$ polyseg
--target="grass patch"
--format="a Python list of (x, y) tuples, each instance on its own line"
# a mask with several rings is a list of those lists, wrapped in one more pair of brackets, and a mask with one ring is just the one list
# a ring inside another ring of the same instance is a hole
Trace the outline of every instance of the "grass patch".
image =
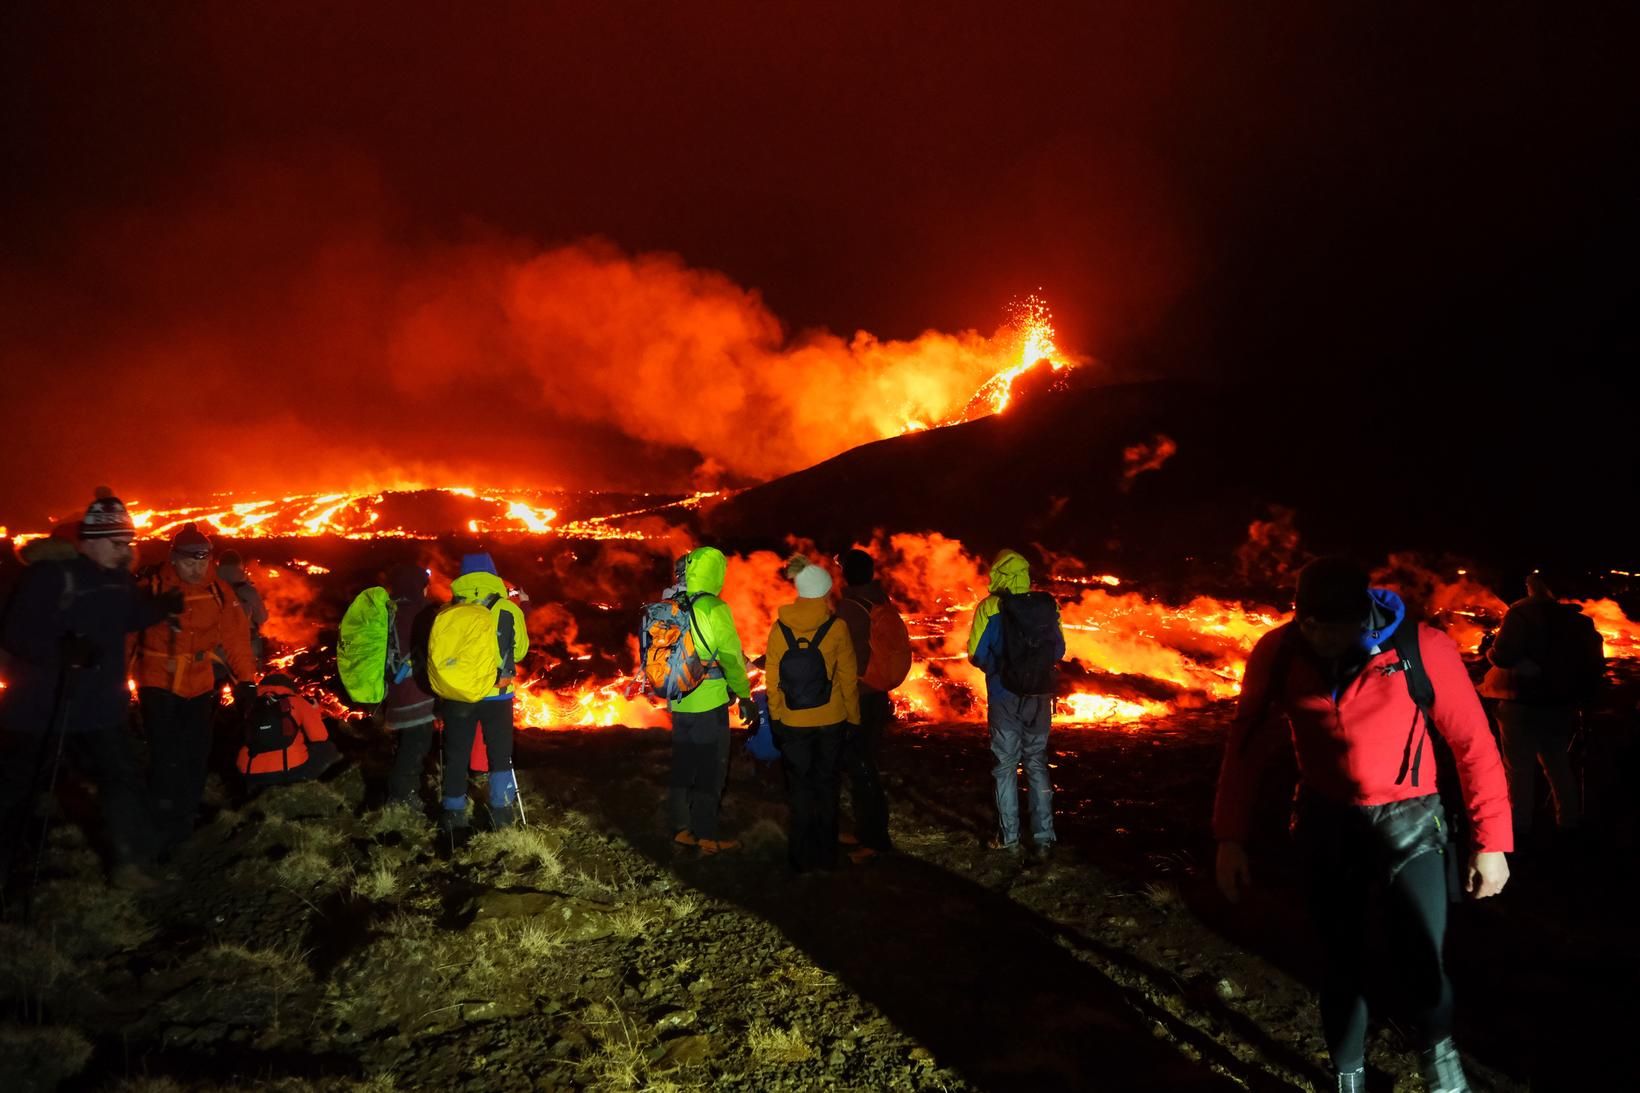
[(537, 959), (545, 959), (557, 956), (567, 947), (563, 930), (554, 930), (544, 924), (532, 919), (525, 919), (518, 924), (513, 939), (513, 943), (518, 951), (527, 956)]
[(59, 1083), (82, 1072), (92, 1053), (92, 1044), (76, 1030), (52, 1026), (21, 1026), (0, 1024), (0, 1087), (18, 1091), (55, 1089)]
[(664, 916), (650, 908), (634, 905), (621, 908), (610, 915), (608, 920), (616, 936), (630, 939), (649, 933), (664, 920)]
[(59, 879), (42, 883), (35, 893), (35, 919), (41, 923), (50, 923), (55, 947), (72, 959), (97, 959), (138, 948), (156, 936), (158, 927), (141, 909), (135, 894), (108, 886), (99, 875)]
[(400, 891), (400, 877), (398, 868), (390, 863), (379, 860), (370, 870), (354, 877), (351, 887), (354, 893), (372, 902), (384, 902), (393, 898)]
[(794, 1026), (785, 1030), (763, 1022), (756, 1022), (748, 1030), (746, 1037), (747, 1048), (754, 1062), (760, 1066), (797, 1063), (815, 1058), (815, 1051), (799, 1028)]
[(366, 832), (374, 839), (380, 840), (387, 836), (396, 834), (406, 841), (425, 837), (433, 826), (419, 807), (403, 803), (393, 803), (385, 806), (370, 816), (365, 825)]
[(584, 1017), (598, 1049), (580, 1064), (593, 1076), (596, 1088), (624, 1091), (653, 1088), (646, 1080), (649, 1063), (643, 1034), (636, 1023), (613, 1005), (594, 1003), (585, 1011)]
[(549, 879), (555, 879), (563, 874), (564, 868), (559, 855), (561, 840), (549, 831), (536, 827), (513, 827), (474, 835), (466, 851), (467, 859), (476, 863), (498, 865), (509, 873), (537, 872)]

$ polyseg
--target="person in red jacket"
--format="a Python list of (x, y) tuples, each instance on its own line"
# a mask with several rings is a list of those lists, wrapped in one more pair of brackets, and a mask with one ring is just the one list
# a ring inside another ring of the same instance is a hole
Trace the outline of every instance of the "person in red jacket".
[[(1325, 960), (1320, 1001), (1324, 1033), (1342, 1091), (1363, 1091), (1367, 1008), (1363, 991), (1369, 900), (1381, 890), (1390, 945), (1423, 1047), (1419, 1061), (1430, 1093), (1459, 1093), (1469, 1089), (1452, 1038), (1454, 1000), (1442, 960), (1448, 906), (1448, 827), (1439, 797), (1430, 735), (1437, 732), (1453, 752), (1472, 833), (1464, 874), (1468, 896), (1483, 899), (1499, 893), (1509, 878), (1505, 853), (1513, 849), (1508, 788), (1495, 742), (1455, 642), (1437, 630), (1406, 620), (1402, 600), (1389, 590), (1371, 589), (1367, 571), (1345, 559), (1312, 561), (1299, 575), (1294, 621), (1265, 634), (1250, 655), (1238, 710), (1227, 740), (1214, 811), (1218, 887), (1234, 903), (1251, 883), (1246, 844), (1260, 768), (1280, 743), (1279, 720), (1289, 721), (1301, 779), (1292, 826), (1309, 872), (1311, 913), (1321, 937)], [(1435, 697), (1426, 713), (1414, 699), (1415, 668), (1394, 646), (1401, 626), (1415, 626), (1416, 648)]]

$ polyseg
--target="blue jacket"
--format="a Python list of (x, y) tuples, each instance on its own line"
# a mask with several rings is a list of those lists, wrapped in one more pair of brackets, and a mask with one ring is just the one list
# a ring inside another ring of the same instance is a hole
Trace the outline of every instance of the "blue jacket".
[(166, 611), (139, 586), (129, 570), (106, 570), (79, 554), (72, 560), (34, 563), (26, 568), (0, 624), (0, 642), (10, 659), (4, 670), (8, 685), (0, 694), (0, 726), (15, 732), (44, 732), (51, 724), (62, 666), (62, 638), (71, 633), (89, 639), (94, 651), (89, 665), (73, 672), (67, 697), (69, 709), (67, 731), (99, 730), (126, 724), (131, 699), (127, 686), (127, 636), (164, 621)]
[[(1012, 550), (1003, 550), (994, 560), (990, 575), (990, 594), (976, 609), (969, 644), (971, 662), (985, 673), (988, 698), (992, 701), (1017, 699), (1002, 683), (1000, 675), (1003, 638), (1003, 629), (999, 617), (1001, 596), (1010, 593), (1018, 594), (1030, 591), (1029, 567), (1024, 558)], [(1055, 660), (1063, 659), (1066, 650), (1062, 629), (1058, 632)]]

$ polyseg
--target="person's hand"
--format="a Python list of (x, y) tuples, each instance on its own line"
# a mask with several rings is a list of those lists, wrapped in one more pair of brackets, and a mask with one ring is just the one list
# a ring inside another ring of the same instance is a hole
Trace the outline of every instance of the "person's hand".
[(156, 600), (166, 614), (173, 616), (180, 615), (185, 609), (185, 596), (183, 590), (179, 588), (171, 588), (157, 595)]
[(1503, 890), (1509, 878), (1509, 869), (1505, 854), (1501, 852), (1477, 852), (1471, 855), (1466, 875), (1466, 891), (1471, 898), (1484, 899), (1497, 895)]
[(748, 697), (743, 697), (738, 700), (738, 711), (743, 726), (748, 727), (756, 726), (760, 720), (758, 708), (754, 700)]
[(1216, 863), (1216, 880), (1220, 891), (1231, 904), (1238, 903), (1242, 896), (1252, 884), (1249, 861), (1244, 847), (1240, 842), (1223, 841), (1218, 844)]
[(95, 642), (88, 637), (70, 632), (62, 637), (60, 643), (60, 657), (66, 667), (80, 669), (92, 667), (96, 661), (99, 650)]

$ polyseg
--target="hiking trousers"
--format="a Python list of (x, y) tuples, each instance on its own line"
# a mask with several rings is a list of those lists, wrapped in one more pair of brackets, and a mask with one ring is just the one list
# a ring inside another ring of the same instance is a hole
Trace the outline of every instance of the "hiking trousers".
[(164, 688), (143, 687), (138, 694), (144, 732), (150, 745), (150, 783), (159, 850), (163, 854), (177, 847), (192, 834), (204, 793), (212, 746), (212, 723), (219, 703), (216, 691), (185, 699)]
[(834, 868), (837, 858), (837, 818), (840, 783), (839, 774), (844, 731), (856, 727), (843, 723), (822, 727), (790, 727), (777, 723), (774, 728), (786, 774), (790, 810), (789, 861), (797, 871)]
[[(156, 849), (150, 804), (128, 728), (123, 724), (85, 731), (69, 731), (63, 738), (63, 766), (80, 772), (95, 785), (110, 852), (110, 866), (151, 864)], [(9, 858), (29, 832), (38, 833), (29, 812), (35, 793), (44, 791), (54, 759), (55, 737), (51, 732), (8, 732), (0, 735), (0, 839), (0, 862)], [(58, 770), (58, 785), (68, 770)]]
[(1576, 826), (1582, 819), (1583, 804), (1581, 790), (1569, 756), (1569, 747), (1578, 727), (1578, 712), (1576, 707), (1535, 705), (1503, 700), (1497, 707), (1503, 758), (1509, 785), (1515, 834), (1518, 840), (1531, 832), (1536, 802), (1536, 770), (1541, 766), (1552, 793), (1557, 828), (1566, 829)]
[[(1369, 966), (1393, 976), (1392, 993), (1411, 1022), (1419, 1047), (1430, 1047), (1453, 1034), (1453, 992), (1442, 961), (1450, 894), (1446, 853), (1425, 852), (1404, 863), (1386, 883), (1364, 854), (1311, 864), (1311, 914), (1322, 945), (1324, 963), (1320, 999), (1323, 1033), (1334, 1065), (1342, 1072), (1363, 1066), (1368, 1019), (1366, 995)], [(1369, 911), (1374, 890), (1382, 891), (1384, 924), (1388, 941), (1387, 961), (1369, 962)]]
[(718, 840), (720, 804), (727, 776), (730, 747), (729, 707), (725, 705), (712, 710), (699, 712), (672, 711), (672, 765), (669, 782), (668, 806), (672, 832), (689, 831), (698, 839)]
[(488, 759), (489, 804), (493, 809), (511, 806), (516, 798), (516, 787), (512, 764), (514, 727), (514, 699), (510, 696), (476, 702), (442, 701), (444, 732), (443, 806), (446, 812), (465, 811), (471, 760), (475, 735), (482, 732)]
[(883, 736), (892, 715), (890, 695), (861, 686), (859, 693), (861, 722), (858, 726), (845, 724), (842, 746), (842, 767), (848, 778), (855, 831), (861, 845), (880, 851), (892, 850), (888, 827), (889, 819), (886, 797), (881, 781), (878, 762)]
[(1053, 787), (1047, 762), (1047, 747), (1051, 725), (1051, 699), (1039, 697), (1020, 697), (1004, 694), (988, 696), (988, 721), (991, 749), (997, 761), (993, 769), (999, 840), (1004, 845), (1013, 846), (1020, 840), (1018, 770), (1023, 765), (1028, 787), (1028, 800), (1033, 841), (1041, 846), (1056, 842), (1052, 810)]
[(421, 723), (392, 730), (396, 737), (394, 759), (387, 779), (387, 796), (389, 802), (415, 803), (419, 794), (426, 757), (431, 750), (437, 730), (435, 721), (430, 719)]

